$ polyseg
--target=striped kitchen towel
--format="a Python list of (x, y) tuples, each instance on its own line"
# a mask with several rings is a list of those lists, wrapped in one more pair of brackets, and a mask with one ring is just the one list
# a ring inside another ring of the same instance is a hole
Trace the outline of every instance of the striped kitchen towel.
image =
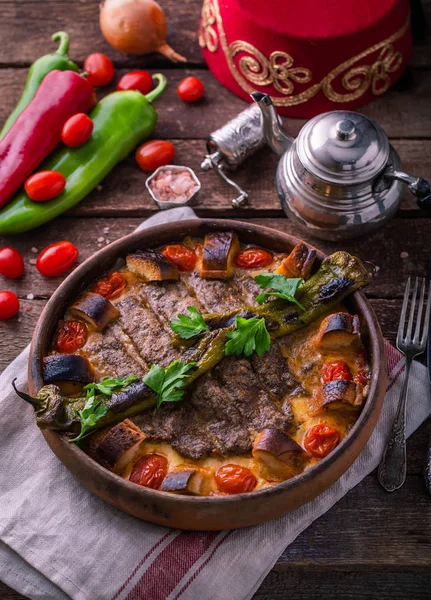
[[(251, 598), (284, 549), (311, 523), (330, 508), (379, 464), (401, 390), (404, 361), (398, 351), (386, 343), (389, 377), (387, 391), (381, 416), (369, 442), (351, 468), (330, 488), (316, 499), (285, 516), (258, 526), (240, 530), (198, 533), (173, 530), (140, 521), (104, 503), (81, 486), (51, 452), (35, 423), (33, 411), (11, 392), (10, 383), (16, 376), (19, 389), (25, 389), (28, 348), (0, 375), (0, 448), (3, 459), (0, 470), (0, 579), (21, 593), (35, 600), (194, 600), (243, 600)], [(409, 436), (431, 413), (431, 396), (426, 368), (415, 362), (411, 374), (407, 428)], [(175, 209), (157, 215), (146, 222), (145, 226), (163, 222), (158, 219), (175, 220), (195, 216), (191, 209)], [(249, 551), (259, 547), (259, 552)]]

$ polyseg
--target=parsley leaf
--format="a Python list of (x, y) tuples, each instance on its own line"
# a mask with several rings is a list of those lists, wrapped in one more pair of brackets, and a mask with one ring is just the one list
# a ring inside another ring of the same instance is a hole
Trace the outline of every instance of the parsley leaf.
[(263, 304), (267, 298), (271, 296), (284, 299), (297, 305), (301, 310), (306, 311), (305, 307), (295, 298), (295, 294), (304, 281), (302, 278), (288, 278), (282, 274), (264, 273), (253, 278), (263, 288), (273, 290), (269, 292), (263, 292), (256, 297), (257, 304)]
[(179, 314), (176, 319), (173, 319), (170, 325), (172, 330), (176, 333), (183, 339), (189, 339), (204, 331), (210, 330), (205, 322), (202, 315), (195, 306), (188, 306), (187, 309), (188, 314)]
[(109, 409), (102, 401), (101, 397), (97, 398), (96, 395), (98, 393), (103, 396), (110, 398), (115, 391), (119, 391), (133, 382), (137, 381), (139, 377), (133, 376), (127, 376), (129, 377), (105, 378), (100, 382), (87, 384), (83, 389), (86, 393), (86, 402), (82, 411), (75, 411), (81, 422), (81, 430), (78, 436), (69, 440), (70, 443), (79, 441), (91, 434), (93, 429), (99, 420), (105, 416)]
[(186, 363), (176, 360), (171, 363), (166, 369), (154, 364), (151, 367), (150, 371), (143, 380), (145, 384), (157, 393), (157, 408), (159, 408), (163, 402), (175, 402), (181, 400), (184, 396), (184, 391), (183, 387), (186, 379), (189, 375), (187, 373), (196, 363), (194, 362)]
[(247, 319), (237, 315), (235, 322), (235, 330), (227, 333), (226, 335), (229, 339), (225, 347), (225, 354), (230, 355), (234, 354), (239, 356), (243, 353), (248, 357), (255, 351), (260, 357), (270, 348), (271, 342), (269, 334), (266, 327), (264, 318), (251, 318)]

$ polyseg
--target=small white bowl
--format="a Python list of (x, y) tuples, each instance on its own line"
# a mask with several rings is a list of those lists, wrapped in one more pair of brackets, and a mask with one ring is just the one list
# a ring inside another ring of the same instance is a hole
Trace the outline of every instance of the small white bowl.
[[(201, 188), (201, 183), (192, 169), (188, 167), (179, 165), (165, 165), (156, 169), (152, 175), (148, 177), (145, 183), (146, 187), (152, 198), (161, 210), (177, 207), (190, 205), (200, 190)], [(180, 170), (182, 171), (187, 170), (191, 175), (193, 179), (197, 184), (198, 188), (187, 200), (182, 202), (170, 201), (165, 201), (157, 199), (150, 186), (151, 180), (156, 177), (158, 173), (164, 169), (175, 170)]]

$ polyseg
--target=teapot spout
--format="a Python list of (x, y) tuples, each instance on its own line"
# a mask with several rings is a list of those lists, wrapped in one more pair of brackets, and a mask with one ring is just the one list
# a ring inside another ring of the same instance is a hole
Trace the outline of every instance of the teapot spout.
[(293, 139), (285, 134), (283, 130), (281, 120), (277, 113), (275, 108), (269, 95), (259, 92), (252, 92), (251, 96), (253, 100), (259, 107), (262, 113), (263, 121), (263, 129), (266, 142), (276, 154), (281, 155), (292, 145)]

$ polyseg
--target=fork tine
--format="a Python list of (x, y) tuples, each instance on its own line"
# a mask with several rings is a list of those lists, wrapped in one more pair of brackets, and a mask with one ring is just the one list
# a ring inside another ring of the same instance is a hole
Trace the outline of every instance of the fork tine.
[(425, 278), (421, 278), (421, 290), (419, 303), (418, 307), (417, 318), (414, 336), (413, 343), (418, 344), (420, 339), (421, 325), (422, 319), (422, 315), (424, 303), (425, 293), (426, 282)]
[(426, 310), (424, 320), (424, 328), (420, 342), (421, 346), (425, 348), (425, 345), (427, 340), (429, 324), (430, 320), (431, 308), (431, 283), (430, 281), (428, 292), (428, 297)]
[(406, 314), (407, 310), (409, 297), (410, 293), (411, 278), (409, 277), (406, 284), (403, 302), (402, 308), (397, 335), (396, 343), (398, 348), (402, 344), (404, 331)]
[(416, 277), (411, 303), (409, 316), (407, 329), (405, 339), (407, 342), (411, 340), (412, 329), (413, 325), (413, 321), (415, 313), (416, 303), (418, 284), (418, 278)]

